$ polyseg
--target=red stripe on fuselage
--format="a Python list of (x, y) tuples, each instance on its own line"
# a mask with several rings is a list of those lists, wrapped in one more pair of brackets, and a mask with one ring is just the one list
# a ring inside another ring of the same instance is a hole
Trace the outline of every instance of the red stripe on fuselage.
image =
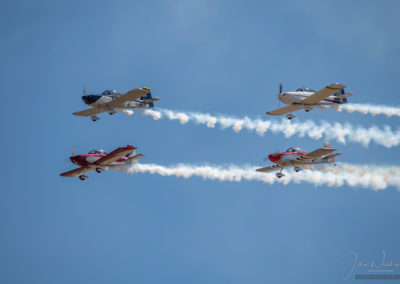
[(270, 161), (275, 163), (279, 161), (282, 157), (282, 156), (287, 155), (297, 155), (299, 156), (307, 154), (307, 152), (282, 152), (278, 153), (275, 153), (268, 155), (268, 157)]

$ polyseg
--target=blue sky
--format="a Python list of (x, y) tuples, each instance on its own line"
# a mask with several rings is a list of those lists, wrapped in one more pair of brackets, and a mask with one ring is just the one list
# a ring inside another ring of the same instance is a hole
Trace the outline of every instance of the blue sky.
[[(86, 182), (59, 177), (59, 173), (74, 168), (68, 159), (74, 144), (80, 154), (95, 148), (111, 149), (128, 144), (139, 147), (138, 152), (147, 154), (141, 162), (168, 165), (177, 163), (250, 164), (263, 166), (262, 158), (268, 153), (293, 146), (313, 150), (325, 141), (267, 133), (263, 138), (243, 130), (239, 133), (164, 120), (156, 121), (140, 115), (103, 115), (97, 123), (71, 114), (86, 107), (80, 99), (84, 83), (93, 94), (112, 88), (124, 92), (136, 87), (149, 86), (154, 96), (162, 97), (157, 105), (168, 109), (257, 117), (278, 106), (276, 95), (281, 81), (287, 91), (303, 86), (319, 89), (332, 82), (342, 82), (355, 94), (351, 102), (399, 106), (398, 96), (400, 8), (398, 1), (280, 1), (116, 1), (108, 2), (52, 1), (27, 1), (1, 1), (0, 8), (2, 102), (1, 107), (3, 161), (1, 165), (2, 183), (0, 190), (0, 222), (1, 228), (0, 281), (4, 283), (245, 283), (340, 282), (350, 263), (339, 261), (348, 251), (356, 251), (363, 262), (379, 261), (383, 249), (392, 261), (400, 264), (400, 252), (398, 227), (400, 194), (394, 187), (378, 192), (362, 188), (312, 186), (308, 184), (269, 185), (258, 182), (232, 183), (141, 174), (132, 175), (111, 171), (90, 174)], [(331, 142), (344, 154), (339, 161), (358, 164), (399, 165), (399, 148), (387, 148), (373, 144), (366, 148), (354, 143), (344, 145)], [(345, 122), (365, 127), (389, 125), (397, 130), (400, 118), (314, 111), (307, 114), (301, 111), (296, 119), (303, 121), (307, 118)]]

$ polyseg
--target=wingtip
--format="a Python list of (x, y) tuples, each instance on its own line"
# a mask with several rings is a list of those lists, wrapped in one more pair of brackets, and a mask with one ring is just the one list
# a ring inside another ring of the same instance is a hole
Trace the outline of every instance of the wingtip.
[(345, 85), (338, 83), (332, 83), (334, 84), (330, 84), (328, 87), (328, 88), (337, 89), (342, 89), (346, 88), (346, 85)]

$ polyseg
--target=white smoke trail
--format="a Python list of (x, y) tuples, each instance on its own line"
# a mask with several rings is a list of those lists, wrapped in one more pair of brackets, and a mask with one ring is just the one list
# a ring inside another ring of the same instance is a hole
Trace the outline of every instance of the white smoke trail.
[(135, 111), (128, 109), (121, 109), (119, 108), (115, 110), (117, 110), (117, 111), (125, 114), (129, 116), (130, 116), (135, 113), (133, 112)]
[(310, 120), (303, 122), (290, 121), (286, 119), (279, 120), (272, 120), (250, 119), (249, 117), (237, 118), (222, 115), (214, 116), (207, 114), (188, 112), (179, 112), (163, 109), (156, 110), (146, 110), (140, 111), (145, 115), (152, 116), (156, 121), (164, 116), (171, 120), (178, 120), (183, 124), (192, 121), (197, 124), (204, 124), (210, 128), (214, 128), (218, 123), (222, 129), (228, 128), (232, 128), (235, 132), (239, 132), (243, 129), (254, 131), (261, 136), (265, 134), (268, 130), (274, 133), (283, 133), (286, 138), (290, 137), (296, 134), (300, 137), (308, 136), (313, 139), (335, 140), (345, 145), (347, 141), (359, 143), (366, 147), (372, 142), (389, 148), (394, 147), (400, 144), (400, 128), (396, 131), (392, 131), (391, 127), (386, 125), (382, 129), (375, 126), (364, 128), (360, 126), (354, 126), (348, 123), (330, 122), (323, 121), (318, 125), (314, 122)]
[(258, 167), (247, 165), (243, 166), (231, 165), (225, 166), (199, 165), (179, 164), (167, 167), (155, 164), (138, 164), (128, 168), (118, 169), (130, 173), (145, 173), (158, 174), (164, 176), (172, 176), (188, 178), (195, 176), (202, 177), (203, 179), (223, 181), (240, 182), (244, 180), (251, 181), (259, 181), (270, 184), (279, 183), (285, 184), (305, 182), (310, 183), (316, 186), (323, 185), (330, 187), (339, 187), (344, 186), (369, 188), (375, 191), (382, 190), (391, 187), (397, 187), (400, 191), (400, 168), (394, 166), (390, 167), (370, 166), (359, 166), (348, 164), (341, 164), (333, 169), (324, 171), (306, 170), (295, 173), (289, 170), (285, 171), (285, 177), (278, 179), (274, 173), (259, 173), (254, 170)]
[(340, 104), (342, 105), (338, 106), (338, 111), (340, 111), (344, 110), (350, 113), (357, 112), (359, 112), (363, 114), (372, 114), (373, 116), (381, 114), (383, 114), (389, 117), (393, 116), (397, 116), (400, 117), (400, 108), (396, 107), (381, 106), (377, 105), (361, 104)]

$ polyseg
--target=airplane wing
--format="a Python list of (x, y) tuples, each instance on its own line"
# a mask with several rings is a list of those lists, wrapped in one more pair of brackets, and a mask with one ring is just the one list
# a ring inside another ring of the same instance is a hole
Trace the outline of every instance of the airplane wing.
[(292, 112), (303, 108), (303, 105), (289, 105), (284, 107), (265, 113), (271, 115), (280, 115)]
[(96, 168), (90, 167), (82, 167), (60, 174), (61, 176), (68, 177), (74, 177), (78, 175), (82, 175), (95, 169)]
[(323, 89), (310, 96), (309, 96), (303, 100), (303, 103), (306, 104), (315, 104), (341, 90), (345, 88), (346, 88), (346, 86), (341, 84), (335, 83), (333, 84), (331, 84)]
[(315, 159), (323, 157), (337, 150), (338, 149), (326, 148), (320, 148), (311, 152), (296, 158), (297, 161), (302, 162), (310, 162)]
[(128, 101), (132, 101), (137, 99), (143, 96), (148, 94), (151, 91), (144, 89), (136, 88), (122, 95), (116, 99), (107, 104), (109, 105), (108, 106), (112, 108), (122, 106), (122, 104)]
[(124, 156), (133, 152), (136, 148), (132, 147), (120, 147), (95, 162), (96, 165), (102, 166), (106, 166), (116, 161)]
[(81, 116), (90, 116), (98, 114), (107, 111), (105, 110), (107, 109), (94, 107), (92, 108), (81, 111), (73, 113), (74, 115)]
[(282, 167), (278, 165), (274, 165), (272, 166), (261, 168), (255, 170), (258, 172), (270, 172), (272, 171), (281, 169)]

